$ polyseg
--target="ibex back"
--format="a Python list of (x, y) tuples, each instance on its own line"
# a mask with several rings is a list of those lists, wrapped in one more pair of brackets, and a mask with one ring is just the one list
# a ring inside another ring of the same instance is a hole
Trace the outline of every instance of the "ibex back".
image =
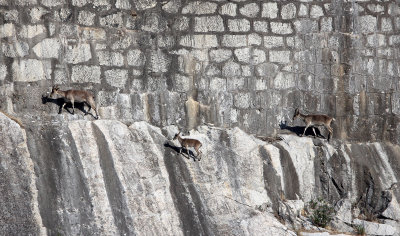
[[(306, 124), (306, 126), (303, 133), (303, 137), (308, 127), (313, 126), (323, 126), (329, 131), (328, 142), (333, 133), (333, 129), (330, 126), (331, 122), (336, 120), (335, 119), (329, 116), (321, 114), (322, 115), (307, 115), (301, 114), (298, 108), (296, 108), (295, 111), (293, 118), (293, 122), (296, 118), (301, 118)], [(314, 127), (312, 127), (315, 136), (316, 138), (316, 133)]]
[(200, 156), (202, 152), (198, 149), (202, 146), (201, 142), (195, 139), (191, 139), (185, 138), (180, 137), (180, 132), (176, 134), (173, 139), (174, 140), (178, 139), (182, 147), (180, 149), (180, 154), (182, 153), (182, 149), (184, 146), (187, 152), (188, 158), (189, 156), (189, 152), (188, 148), (191, 147), (195, 148), (195, 149), (197, 153), (196, 159), (197, 157), (200, 162), (201, 158), (202, 157), (198, 157)]
[(60, 114), (66, 104), (66, 103), (70, 102), (72, 105), (73, 110), (72, 114), (74, 114), (74, 102), (81, 102), (87, 105), (89, 108), (87, 112), (85, 112), (85, 116), (89, 112), (92, 107), (96, 114), (95, 120), (96, 119), (98, 119), (98, 115), (95, 103), (93, 94), (91, 92), (83, 90), (70, 90), (64, 91), (60, 90), (58, 86), (53, 86), (50, 96), (50, 97), (54, 97), (55, 93), (63, 97), (64, 98), (64, 102), (60, 110)]

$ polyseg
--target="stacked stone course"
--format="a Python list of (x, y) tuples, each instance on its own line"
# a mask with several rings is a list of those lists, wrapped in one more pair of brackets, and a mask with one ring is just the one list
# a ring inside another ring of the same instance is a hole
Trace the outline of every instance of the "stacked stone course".
[[(238, 126), (251, 133), (270, 135), (278, 133), (282, 123), (289, 122), (295, 108), (314, 113), (319, 112), (336, 117), (334, 136), (343, 139), (367, 141), (379, 140), (400, 141), (400, 89), (399, 85), (400, 55), (400, 4), (395, 1), (353, 1), (343, 0), (327, 1), (253, 1), (247, 0), (217, 1), (193, 1), (173, 0), (162, 2), (151, 0), (96, 0), (0, 0), (0, 108), (24, 116), (55, 114), (58, 107), (41, 104), (41, 96), (55, 83), (64, 88), (91, 89), (99, 100), (101, 117), (125, 120), (145, 120), (159, 126), (177, 124), (188, 129), (204, 122), (226, 127)], [(198, 112), (192, 113), (187, 102), (191, 97), (195, 102)]]

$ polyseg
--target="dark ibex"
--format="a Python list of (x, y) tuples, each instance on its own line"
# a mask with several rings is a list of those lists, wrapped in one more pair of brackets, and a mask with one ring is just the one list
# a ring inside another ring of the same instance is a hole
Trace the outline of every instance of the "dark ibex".
[(173, 139), (174, 140), (178, 139), (182, 147), (180, 149), (179, 155), (180, 154), (182, 153), (182, 149), (184, 146), (187, 152), (189, 158), (189, 152), (188, 148), (190, 147), (194, 147), (197, 153), (196, 159), (197, 157), (199, 161), (202, 159), (198, 157), (200, 156), (202, 152), (198, 149), (202, 146), (201, 142), (195, 139), (191, 139), (185, 138), (180, 137), (180, 132), (176, 134)]
[(335, 119), (329, 116), (325, 115), (305, 115), (301, 114), (298, 108), (296, 108), (295, 111), (293, 118), (293, 122), (296, 118), (301, 118), (306, 124), (302, 137), (305, 133), (307, 129), (311, 126), (315, 136), (316, 138), (316, 133), (314, 127), (312, 126), (325, 126), (325, 128), (329, 131), (328, 142), (333, 133), (333, 129), (330, 126), (331, 122), (336, 120)]
[(74, 114), (74, 102), (79, 102), (86, 103), (89, 108), (86, 113), (87, 115), (91, 108), (95, 111), (96, 115), (95, 119), (98, 119), (98, 115), (95, 103), (93, 94), (91, 92), (83, 90), (70, 90), (64, 91), (60, 90), (58, 86), (53, 86), (50, 96), (51, 97), (53, 98), (56, 93), (64, 98), (64, 102), (60, 110), (60, 113), (62, 113), (62, 110), (69, 101), (72, 105), (73, 110), (72, 114)]

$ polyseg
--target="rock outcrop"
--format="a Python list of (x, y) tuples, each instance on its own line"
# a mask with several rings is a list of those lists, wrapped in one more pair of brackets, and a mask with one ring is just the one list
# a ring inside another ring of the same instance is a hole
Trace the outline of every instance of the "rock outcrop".
[(334, 140), (329, 144), (324, 140), (287, 134), (281, 135), (279, 140), (269, 143), (248, 134), (238, 128), (228, 129), (204, 126), (190, 132), (190, 136), (201, 141), (203, 156), (200, 162), (179, 154), (179, 143), (171, 140), (177, 130), (177, 126), (168, 126), (161, 129), (144, 122), (137, 122), (127, 125), (115, 120), (100, 120), (94, 121), (78, 120), (61, 122), (62, 117), (55, 117), (52, 123), (27, 124), (27, 135), (16, 123), (0, 113), (1, 140), (0, 144), (1, 188), (0, 208), (2, 212), (0, 226), (0, 234), (89, 235), (293, 235), (304, 229), (322, 230), (312, 225), (304, 209), (311, 200), (322, 198), (334, 206), (336, 211), (331, 227), (337, 231), (351, 232), (354, 225), (364, 225), (367, 233), (382, 235), (399, 235), (400, 190), (396, 184), (400, 176), (400, 146), (387, 143), (351, 143)]

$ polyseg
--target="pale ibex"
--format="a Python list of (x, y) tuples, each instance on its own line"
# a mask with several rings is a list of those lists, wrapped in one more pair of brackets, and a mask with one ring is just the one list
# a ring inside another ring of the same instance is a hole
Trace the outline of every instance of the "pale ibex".
[(72, 105), (73, 110), (72, 114), (74, 114), (74, 102), (80, 102), (85, 104), (86, 103), (89, 108), (86, 113), (87, 115), (91, 108), (95, 111), (96, 115), (95, 119), (98, 119), (98, 114), (97, 112), (93, 94), (91, 92), (83, 90), (73, 90), (61, 91), (58, 86), (53, 86), (50, 96), (51, 97), (53, 98), (56, 93), (64, 98), (64, 102), (60, 110), (60, 113), (62, 113), (62, 110), (69, 101)]
[(304, 131), (302, 136), (304, 136), (306, 131), (307, 130), (309, 126), (311, 126), (315, 136), (316, 138), (316, 133), (314, 127), (315, 126), (325, 126), (325, 128), (329, 131), (328, 142), (333, 133), (333, 129), (330, 126), (331, 122), (336, 120), (335, 119), (326, 115), (305, 115), (301, 114), (298, 108), (296, 108), (295, 111), (293, 118), (293, 122), (296, 118), (301, 118), (306, 124)]
[(189, 152), (188, 148), (190, 147), (194, 147), (197, 153), (196, 159), (197, 157), (200, 162), (201, 158), (201, 157), (199, 158), (202, 152), (198, 149), (202, 146), (201, 142), (195, 139), (191, 139), (185, 138), (180, 137), (180, 132), (176, 134), (173, 139), (174, 140), (178, 139), (182, 147), (180, 149), (179, 154), (183, 153), (182, 152), (182, 149), (184, 146), (187, 152), (189, 158)]

